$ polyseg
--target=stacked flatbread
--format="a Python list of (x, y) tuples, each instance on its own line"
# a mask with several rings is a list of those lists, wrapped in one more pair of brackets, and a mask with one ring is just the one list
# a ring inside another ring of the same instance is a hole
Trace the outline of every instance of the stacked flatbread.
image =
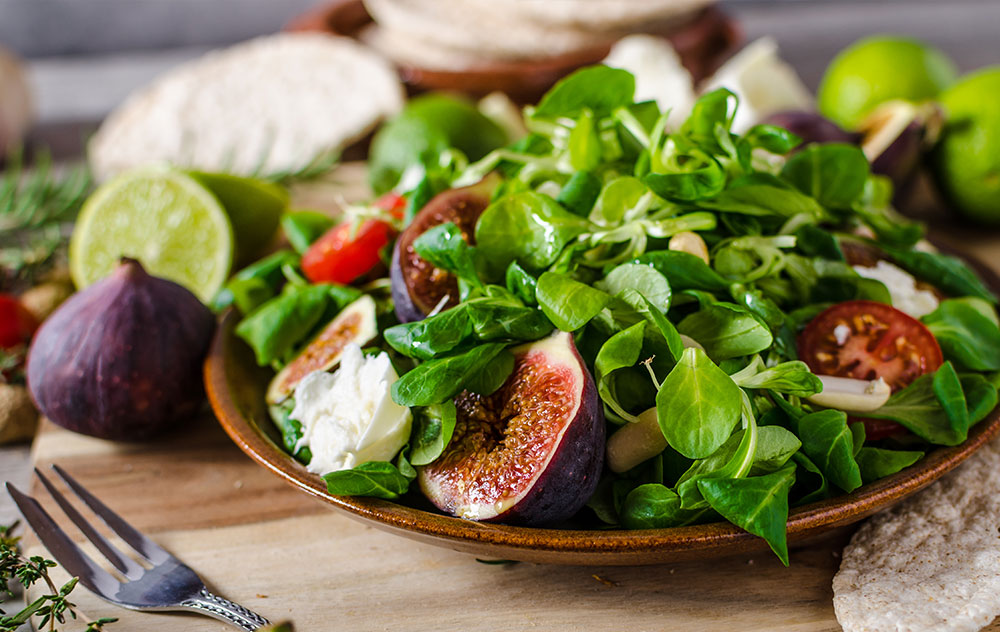
[(368, 133), (380, 120), (401, 110), (405, 93), (394, 69), (373, 51), (349, 39), (319, 34), (283, 34), (259, 38), (210, 54), (172, 70), (132, 96), (106, 120), (92, 140), (89, 149), (91, 165), (97, 177), (103, 179), (125, 169), (155, 161), (207, 170), (224, 170), (239, 174), (270, 173), (299, 170), (321, 155), (337, 151)]
[(845, 550), (840, 570), (833, 580), (835, 614), (846, 632), (973, 632), (989, 624), (1000, 612), (1000, 444), (995, 441), (981, 449), (958, 469), (926, 490), (862, 525)]
[(377, 23), (362, 35), (362, 39), (397, 63), (430, 69), (459, 70), (500, 62), (509, 62), (558, 56), (589, 48), (607, 45), (630, 33), (662, 31), (685, 22), (699, 9), (711, 4), (712, 0), (364, 0), (366, 8)]

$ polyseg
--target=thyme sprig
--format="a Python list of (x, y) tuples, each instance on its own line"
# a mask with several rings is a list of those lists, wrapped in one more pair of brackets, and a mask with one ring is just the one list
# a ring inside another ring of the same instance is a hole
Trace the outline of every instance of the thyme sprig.
[(86, 165), (55, 170), (50, 154), (45, 151), (38, 152), (30, 169), (25, 164), (23, 150), (17, 149), (8, 158), (5, 171), (0, 176), (0, 291), (17, 282), (32, 282), (63, 255), (73, 222), (92, 186), (92, 179)]
[[(0, 525), (0, 596), (14, 596), (8, 585), (12, 582), (16, 582), (26, 589), (40, 582), (46, 587), (45, 593), (18, 612), (8, 616), (0, 608), (0, 632), (13, 632), (34, 618), (37, 629), (55, 632), (70, 619), (88, 620), (75, 604), (68, 598), (78, 583), (78, 578), (72, 578), (60, 587), (56, 586), (49, 574), (49, 569), (58, 566), (55, 562), (40, 556), (25, 557), (19, 546), (20, 537), (13, 535), (18, 523), (7, 526)], [(118, 620), (114, 618), (103, 617), (87, 622), (85, 632), (106, 632), (105, 626)]]

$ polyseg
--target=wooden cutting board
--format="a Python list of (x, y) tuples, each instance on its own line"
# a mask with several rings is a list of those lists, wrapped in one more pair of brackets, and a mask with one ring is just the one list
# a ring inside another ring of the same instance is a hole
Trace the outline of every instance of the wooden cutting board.
[[(131, 445), (105, 442), (45, 426), (34, 444), (33, 459), (41, 469), (56, 461), (115, 510), (197, 570), (213, 590), (276, 621), (291, 619), (299, 632), (347, 632), (381, 630), (434, 631), (658, 631), (662, 630), (818, 632), (840, 630), (833, 613), (831, 581), (850, 532), (841, 532), (823, 543), (792, 550), (788, 569), (769, 554), (649, 567), (565, 567), (528, 564), (484, 564), (468, 555), (386, 534), (334, 510), (290, 487), (242, 455), (208, 413), (153, 444)], [(117, 616), (122, 622), (111, 630), (218, 632), (234, 628), (196, 615), (136, 613), (112, 607), (80, 588), (75, 600), (90, 617)], [(952, 240), (993, 265), (1000, 264), (998, 241), (969, 230), (950, 229)], [(335, 180), (357, 186), (359, 169), (351, 165)], [(35, 482), (32, 490), (50, 510), (54, 505)], [(310, 206), (322, 206), (323, 193), (310, 198)], [(987, 629), (1000, 632), (1000, 622)]]

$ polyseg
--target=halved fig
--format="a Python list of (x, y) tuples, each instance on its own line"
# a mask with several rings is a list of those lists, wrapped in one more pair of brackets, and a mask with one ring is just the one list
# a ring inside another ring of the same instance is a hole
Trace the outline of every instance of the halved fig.
[(426, 204), (396, 241), (390, 269), (391, 288), (397, 317), (403, 323), (422, 319), (437, 307), (448, 308), (457, 304), (459, 296), (457, 279), (452, 273), (437, 268), (417, 254), (413, 246), (414, 240), (429, 229), (451, 221), (459, 228), (467, 242), (474, 243), (475, 226), (481, 214), (489, 204), (489, 193), (480, 183), (471, 187), (450, 190), (437, 195)]
[(417, 469), (422, 492), (441, 510), (466, 519), (528, 525), (544, 525), (566, 520), (582, 508), (596, 488), (604, 457), (605, 421), (595, 384), (577, 351), (570, 334), (561, 332), (544, 339), (514, 348), (515, 368), (505, 383), (493, 395), (483, 396), (464, 391), (455, 398), (457, 421), (453, 436), (444, 453), (432, 464)]
[(378, 333), (375, 302), (370, 295), (364, 295), (343, 309), (291, 362), (290, 362), (273, 378), (266, 392), (266, 400), (269, 405), (279, 404), (291, 395), (299, 381), (309, 373), (319, 370), (329, 370), (338, 363), (345, 347), (352, 342), (363, 346), (375, 338)]
[(871, 163), (873, 172), (891, 177), (897, 192), (905, 191), (912, 182), (919, 168), (924, 151), (935, 143), (942, 127), (943, 113), (934, 103), (918, 104), (900, 100), (893, 100), (881, 104), (868, 115), (860, 126), (862, 137), (860, 145)]

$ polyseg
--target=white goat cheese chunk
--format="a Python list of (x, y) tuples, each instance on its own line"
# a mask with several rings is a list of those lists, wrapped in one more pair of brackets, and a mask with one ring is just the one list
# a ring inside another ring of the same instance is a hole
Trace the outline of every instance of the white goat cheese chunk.
[(938, 306), (939, 302), (933, 292), (916, 288), (916, 279), (908, 273), (895, 265), (884, 260), (879, 260), (875, 267), (854, 266), (854, 270), (859, 274), (864, 277), (882, 282), (889, 291), (893, 306), (915, 318), (919, 318), (934, 311)]
[(410, 409), (392, 402), (390, 388), (398, 378), (386, 353), (365, 357), (357, 344), (350, 344), (344, 350), (339, 369), (333, 373), (316, 371), (305, 376), (295, 388), (295, 405), (290, 417), (302, 424), (303, 434), (295, 450), (308, 446), (313, 456), (307, 468), (311, 472), (323, 475), (333, 471), (352, 468), (365, 462), (390, 460), (405, 444), (409, 438), (412, 420)]

